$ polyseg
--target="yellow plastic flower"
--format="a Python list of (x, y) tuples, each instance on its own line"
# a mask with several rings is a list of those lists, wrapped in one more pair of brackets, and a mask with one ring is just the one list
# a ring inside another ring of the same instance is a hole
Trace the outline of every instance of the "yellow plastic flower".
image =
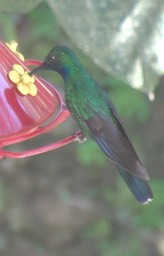
[[(35, 81), (34, 77), (29, 76), (28, 74), (21, 65), (17, 64), (14, 64), (11, 71), (9, 71), (8, 76), (11, 81), (16, 85), (18, 90), (22, 95), (26, 95), (28, 94), (32, 96), (36, 96), (37, 94), (37, 88), (34, 83)], [(10, 44), (6, 43), (7, 47), (22, 61), (24, 61), (24, 57), (21, 53), (17, 51), (18, 44), (14, 41), (11, 41)]]
[(9, 42), (11, 43), (6, 43), (7, 47), (21, 60), (24, 61), (24, 57), (21, 53), (17, 51), (18, 43), (14, 41)]
[(28, 94), (32, 96), (36, 96), (37, 92), (37, 88), (34, 83), (35, 81), (34, 77), (29, 76), (27, 72), (25, 71), (24, 71), (23, 67), (18, 64), (14, 64), (12, 67), (12, 69), (8, 74), (10, 80), (16, 85), (18, 90), (22, 95), (26, 95)]

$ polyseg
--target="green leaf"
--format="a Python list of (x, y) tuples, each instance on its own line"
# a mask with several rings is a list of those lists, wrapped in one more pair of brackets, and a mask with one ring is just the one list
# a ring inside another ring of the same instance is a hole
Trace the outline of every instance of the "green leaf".
[(41, 2), (44, 0), (11, 0), (5, 1), (7, 0), (1, 0), (0, 3), (0, 11), (2, 11), (10, 13), (19, 13), (21, 14), (26, 13), (33, 9), (35, 7)]
[(150, 110), (150, 104), (147, 98), (140, 92), (131, 88), (126, 86), (122, 86), (118, 85), (119, 86), (112, 87), (112, 89), (110, 93), (112, 100), (115, 104), (120, 115), (121, 116), (127, 118), (127, 119), (130, 118), (134, 119), (135, 116), (135, 121), (143, 122), (148, 118)]
[(92, 164), (100, 166), (104, 166), (103, 165), (105, 161), (106, 157), (94, 142), (90, 140), (88, 140), (88, 141), (82, 144), (77, 146), (77, 150), (76, 151), (77, 157), (79, 160), (81, 162), (86, 165), (90, 165)]

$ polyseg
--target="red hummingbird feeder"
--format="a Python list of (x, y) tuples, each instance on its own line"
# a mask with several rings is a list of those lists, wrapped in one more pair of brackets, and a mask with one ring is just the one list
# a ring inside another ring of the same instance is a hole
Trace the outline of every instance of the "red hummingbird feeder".
[[(41, 134), (49, 132), (66, 120), (70, 117), (70, 114), (63, 99), (57, 89), (44, 79), (37, 77), (33, 78), (34, 83), (26, 84), (26, 77), (29, 71), (28, 66), (38, 66), (43, 62), (36, 60), (23, 60), (23, 56), (18, 52), (16, 51), (17, 45), (16, 43), (6, 44), (0, 42), (0, 159), (4, 157), (17, 158), (21, 158), (38, 154), (53, 150), (77, 140), (77, 138), (81, 133), (80, 131), (62, 140), (40, 147), (20, 152), (14, 152), (3, 149), (4, 147), (13, 144), (30, 139)], [(20, 75), (16, 67), (21, 67)], [(15, 73), (14, 79), (11, 77)]]

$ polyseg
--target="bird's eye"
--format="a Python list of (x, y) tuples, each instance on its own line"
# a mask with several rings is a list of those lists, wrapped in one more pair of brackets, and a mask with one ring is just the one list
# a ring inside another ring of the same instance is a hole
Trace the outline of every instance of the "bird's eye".
[(48, 63), (54, 63), (55, 57), (53, 56), (51, 56), (48, 61), (50, 62)]
[(55, 57), (53, 56), (51, 56), (50, 61), (51, 62), (53, 63), (55, 59)]

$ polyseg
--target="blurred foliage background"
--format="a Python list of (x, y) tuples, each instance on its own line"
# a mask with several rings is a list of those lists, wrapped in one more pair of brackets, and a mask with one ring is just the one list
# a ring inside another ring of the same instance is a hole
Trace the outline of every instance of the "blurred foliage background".
[[(53, 46), (62, 44), (73, 48), (92, 75), (109, 93), (125, 123), (129, 134), (139, 154), (151, 177), (150, 183), (154, 192), (154, 201), (148, 205), (140, 205), (133, 197), (117, 173), (113, 164), (108, 161), (93, 142), (89, 141), (83, 144), (73, 144), (55, 151), (29, 158), (16, 160), (10, 159), (1, 160), (0, 171), (0, 255), (14, 255), (49, 256), (53, 255), (66, 256), (83, 255), (90, 256), (95, 255), (109, 256), (130, 255), (160, 256), (164, 255), (164, 175), (163, 171), (164, 161), (163, 155), (164, 151), (163, 133), (164, 121), (163, 108), (164, 81), (162, 77), (158, 85), (154, 102), (149, 102), (148, 97), (142, 93), (133, 89), (112, 75), (106, 73), (92, 62), (90, 58), (82, 53), (65, 32), (60, 25), (57, 18), (46, 3), (42, 3), (25, 14), (12, 14), (4, 11), (0, 11), (0, 40), (5, 41), (16, 40), (19, 44), (19, 50), (24, 54), (26, 58), (43, 59)], [(72, 133), (76, 126), (71, 118), (65, 126), (41, 137), (15, 146), (15, 149), (24, 149), (39, 143), (46, 143), (51, 142), (62, 136)], [(43, 75), (49, 80), (58, 85), (59, 90), (63, 92), (63, 82), (59, 76), (51, 73)]]

